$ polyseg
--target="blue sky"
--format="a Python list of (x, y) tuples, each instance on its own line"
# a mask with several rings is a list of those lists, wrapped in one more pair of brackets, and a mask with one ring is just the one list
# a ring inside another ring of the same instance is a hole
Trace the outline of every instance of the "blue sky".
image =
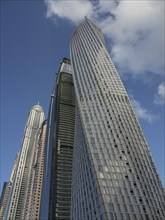
[(51, 90), (52, 90), (56, 72), (63, 57), (69, 57), (69, 47), (71, 35), (76, 24), (78, 24), (85, 15), (89, 17), (99, 25), (103, 31), (110, 54), (122, 78), (124, 84), (130, 96), (144, 133), (160, 176), (164, 183), (164, 179), (165, 166), (164, 161), (165, 157), (164, 144), (164, 101), (165, 97), (164, 78), (164, 22), (163, 1), (142, 1), (126, 1), (117, 3), (114, 1), (95, 1), (95, 5), (92, 1), (54, 1), (50, 0), (45, 3), (44, 1), (1, 1), (1, 105), (1, 147), (0, 168), (1, 189), (4, 181), (8, 181), (16, 154), (19, 150), (25, 125), (30, 108), (39, 101), (45, 110), (46, 118), (48, 110)]

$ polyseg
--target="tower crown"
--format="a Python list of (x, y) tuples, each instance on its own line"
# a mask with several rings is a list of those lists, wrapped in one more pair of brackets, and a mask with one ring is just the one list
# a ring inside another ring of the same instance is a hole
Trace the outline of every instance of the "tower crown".
[(44, 111), (42, 107), (42, 105), (41, 107), (38, 103), (37, 105), (34, 105), (31, 109), (39, 111), (43, 111), (42, 112)]

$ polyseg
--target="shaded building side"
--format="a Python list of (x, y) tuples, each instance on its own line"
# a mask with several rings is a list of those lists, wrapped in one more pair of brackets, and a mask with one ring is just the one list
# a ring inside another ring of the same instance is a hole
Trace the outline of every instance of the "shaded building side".
[[(45, 162), (45, 174), (44, 178), (46, 183), (47, 184), (43, 183), (42, 203), (41, 210), (41, 214), (40, 218), (51, 219), (70, 219), (71, 201), (71, 185), (72, 165), (73, 155), (74, 133), (75, 111), (75, 104), (74, 89), (69, 59), (64, 58), (62, 62), (58, 73), (56, 82), (55, 87), (52, 94), (52, 99), (50, 105), (50, 111), (48, 120), (48, 124), (47, 143), (45, 157), (48, 159)], [(44, 204), (48, 202), (48, 206)]]

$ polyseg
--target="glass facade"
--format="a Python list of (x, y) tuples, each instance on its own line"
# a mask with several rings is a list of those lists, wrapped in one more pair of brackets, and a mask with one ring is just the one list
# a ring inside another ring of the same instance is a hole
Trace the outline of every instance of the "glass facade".
[(64, 220), (70, 219), (71, 202), (71, 185), (72, 167), (73, 153), (74, 135), (75, 113), (75, 105), (74, 88), (72, 79), (71, 68), (69, 59), (64, 58), (62, 62), (58, 73), (56, 82), (51, 97), (50, 107), (48, 121), (48, 128), (46, 150), (45, 154), (44, 183), (43, 181), (42, 198), (40, 215), (40, 219), (52, 219), (50, 220), (59, 219)]
[(128, 96), (120, 78), (116, 70), (106, 49), (104, 39), (100, 29), (87, 18), (75, 29), (72, 37), (71, 44), (71, 60), (77, 105), (76, 118), (74, 153), (72, 181), (72, 204), (71, 219), (75, 220), (84, 219), (100, 219), (109, 220), (117, 219), (124, 220), (141, 219), (152, 220), (165, 218), (165, 194), (159, 177), (139, 123), (135, 114)]

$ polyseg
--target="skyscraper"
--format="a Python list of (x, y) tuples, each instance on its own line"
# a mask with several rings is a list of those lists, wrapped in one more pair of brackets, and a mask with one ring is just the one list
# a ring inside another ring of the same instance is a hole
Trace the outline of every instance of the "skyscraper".
[(29, 191), (31, 184), (31, 174), (34, 155), (35, 152), (37, 147), (40, 129), (42, 123), (44, 119), (44, 114), (43, 109), (40, 105), (36, 105), (31, 108), (31, 109), (29, 113), (28, 119), (26, 123), (25, 129), (21, 146), (16, 165), (15, 172), (8, 199), (4, 215), (4, 220), (11, 219), (9, 220), (23, 219), (25, 218), (26, 210), (27, 203), (29, 199)]
[(26, 214), (24, 214), (25, 218), (25, 219), (32, 220), (39, 220), (40, 205), (41, 199), (41, 195), (43, 178), (44, 160), (45, 159), (44, 155), (46, 138), (47, 124), (47, 120), (45, 120), (42, 124), (42, 125), (39, 137), (38, 146), (36, 150), (34, 155), (33, 166), (31, 173), (31, 185), (29, 188), (29, 201), (27, 202), (26, 209)]
[(74, 88), (72, 78), (70, 60), (66, 58), (64, 58), (59, 69), (56, 80), (55, 85), (51, 97), (48, 120), (47, 137), (45, 152), (44, 177), (43, 181), (42, 194), (42, 198), (40, 212), (40, 219), (48, 220), (52, 220), (59, 219), (64, 220), (70, 219), (71, 203), (71, 187), (72, 165), (73, 156), (74, 134), (75, 110), (75, 105)]
[(8, 182), (4, 182), (3, 188), (0, 201), (0, 220), (3, 220), (4, 219), (4, 215), (6, 207), (8, 203), (8, 200), (10, 193), (14, 178), (16, 170), (16, 168), (18, 160), (18, 153), (14, 162), (13, 168), (11, 173), (10, 180)]
[(117, 219), (121, 220), (144, 219), (148, 220), (161, 219), (163, 220), (165, 216), (165, 208), (164, 191), (149, 150), (143, 134), (126, 91), (106, 49), (105, 42), (100, 29), (87, 18), (74, 30), (71, 42), (71, 61), (77, 106), (76, 117), (74, 152), (72, 183), (72, 204), (71, 219), (75, 220), (82, 219), (97, 219), (112, 220)]
[(1, 196), (0, 205), (0, 220), (3, 220), (5, 208), (6, 208), (8, 198), (11, 187), (11, 185), (10, 181), (8, 182), (4, 182)]

